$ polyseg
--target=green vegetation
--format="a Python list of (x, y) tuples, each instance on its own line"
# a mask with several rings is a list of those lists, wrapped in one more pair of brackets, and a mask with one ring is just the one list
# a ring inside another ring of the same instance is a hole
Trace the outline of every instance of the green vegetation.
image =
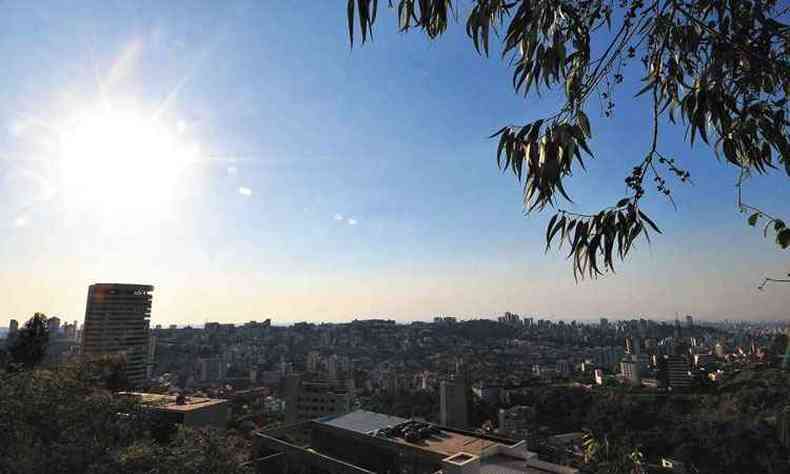
[[(701, 472), (747, 472), (784, 473), (790, 469), (790, 452), (780, 445), (772, 419), (787, 403), (790, 390), (790, 373), (779, 369), (758, 368), (743, 370), (709, 393), (702, 394), (672, 395), (599, 387), (592, 391), (565, 387), (539, 387), (523, 396), (514, 398), (514, 403), (534, 406), (536, 411), (536, 425), (549, 427), (555, 433), (574, 431), (585, 426), (593, 450), (589, 453), (591, 466), (598, 466), (598, 462), (619, 467), (594, 468), (592, 472), (633, 472), (620, 470), (622, 461), (629, 467), (628, 457), (636, 451), (647, 459), (654, 460), (664, 456), (678, 459)], [(608, 442), (609, 452), (604, 449)]]
[(250, 472), (236, 457), (245, 451), (236, 449), (240, 439), (211, 430), (175, 427), (136, 400), (115, 395), (114, 390), (123, 386), (116, 359), (108, 358), (76, 364), (44, 368), (35, 366), (42, 360), (47, 338), (45, 316), (36, 313), (11, 345), (11, 364), (0, 368), (0, 472), (11, 474), (46, 473), (82, 473), (101, 474), (118, 473), (139, 474), (215, 472), (239, 473)]
[[(678, 157), (671, 156), (662, 148), (661, 130), (682, 122), (691, 146), (698, 138), (713, 151), (717, 158), (737, 168), (737, 201), (740, 212), (748, 215), (747, 224), (754, 226), (760, 223), (782, 249), (790, 248), (790, 230), (781, 219), (746, 203), (742, 188), (751, 176), (781, 169), (790, 177), (790, 126), (787, 97), (790, 87), (790, 27), (783, 21), (788, 11), (779, 1), (656, 0), (586, 1), (546, 0), (541, 1), (511, 0), (401, 0), (389, 2), (400, 31), (421, 30), (432, 41), (442, 36), (454, 19), (466, 15), (466, 33), (478, 54), (488, 55), (495, 40), (500, 46), (502, 59), (512, 67), (512, 88), (521, 95), (548, 90), (551, 104), (560, 103), (555, 113), (527, 123), (504, 126), (491, 136), (498, 139), (497, 162), (502, 171), (510, 171), (523, 189), (523, 203), (528, 212), (557, 208), (546, 230), (547, 251), (553, 243), (567, 246), (575, 277), (595, 277), (615, 268), (615, 259), (624, 260), (639, 237), (661, 231), (645, 211), (645, 196), (652, 191), (674, 204), (670, 181), (686, 184), (691, 178)], [(566, 181), (592, 157), (593, 128), (588, 115), (598, 102), (602, 117), (611, 117), (615, 110), (615, 99), (622, 88), (629, 100), (647, 100), (644, 126), (652, 130), (644, 154), (630, 158), (625, 178), (626, 192), (622, 199), (598, 211), (582, 214), (556, 207), (562, 199), (571, 201)], [(363, 43), (372, 38), (379, 8), (377, 0), (347, 0), (348, 33), (353, 46), (357, 30)]]
[(38, 368), (2, 375), (0, 386), (0, 472), (12, 474), (33, 473), (125, 473), (248, 472), (235, 458), (237, 454), (225, 436), (212, 430), (178, 428), (174, 436), (168, 436), (175, 430), (136, 401), (115, 396), (96, 383), (104, 370), (88, 364), (53, 368)]
[(17, 332), (10, 341), (8, 350), (10, 357), (10, 369), (16, 370), (33, 367), (40, 363), (45, 355), (49, 337), (48, 332), (47, 319), (45, 315), (41, 313), (35, 313), (33, 317), (25, 323), (24, 327)]

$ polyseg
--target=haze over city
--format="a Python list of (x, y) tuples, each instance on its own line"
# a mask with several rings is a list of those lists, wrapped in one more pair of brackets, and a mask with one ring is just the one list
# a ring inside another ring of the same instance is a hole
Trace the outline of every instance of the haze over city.
[[(3, 6), (1, 52), (3, 59), (0, 148), (1, 313), (24, 319), (37, 310), (71, 320), (84, 316), (86, 287), (95, 282), (136, 282), (156, 285), (151, 324), (200, 323), (208, 320), (339, 321), (378, 316), (404, 321), (450, 314), (464, 318), (493, 316), (509, 311), (552, 319), (643, 316), (660, 319), (693, 313), (697, 319), (784, 319), (790, 306), (790, 293), (776, 288), (755, 289), (764, 276), (785, 276), (788, 260), (760, 230), (748, 227), (735, 205), (735, 171), (712, 159), (708, 147), (689, 147), (680, 128), (665, 130), (661, 144), (690, 170), (694, 184), (673, 187), (678, 209), (655, 197), (644, 203), (663, 230), (650, 247), (643, 241), (613, 276), (575, 283), (564, 255), (553, 250), (544, 255), (546, 215), (523, 216), (520, 188), (511, 175), (497, 171), (494, 154), (497, 142), (486, 137), (507, 121), (531, 121), (555, 107), (553, 96), (531, 103), (514, 98), (508, 69), (499, 61), (474, 55), (461, 27), (435, 42), (380, 27), (372, 45), (350, 51), (343, 9), (331, 2), (312, 2), (310, 8), (296, 8), (287, 2), (160, 3), (146, 7), (103, 2), (38, 6), (28, 2)], [(561, 204), (580, 213), (617, 200), (625, 190), (617, 184), (629, 168), (623, 157), (638, 157), (650, 131), (627, 126), (648, 113), (647, 102), (622, 101), (592, 142), (596, 155), (588, 171), (572, 178), (569, 193), (581, 205)], [(783, 216), (790, 214), (785, 176), (756, 177), (746, 190), (750, 201)], [(601, 118), (590, 112), (594, 129)]]

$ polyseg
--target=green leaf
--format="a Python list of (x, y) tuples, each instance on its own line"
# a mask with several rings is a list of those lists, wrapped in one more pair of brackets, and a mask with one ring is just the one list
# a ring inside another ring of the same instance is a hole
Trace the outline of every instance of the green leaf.
[(546, 250), (547, 252), (550, 246), (551, 236), (553, 235), (552, 230), (558, 218), (559, 214), (555, 214), (550, 220), (546, 231)]
[(583, 133), (589, 138), (591, 138), (591, 130), (589, 120), (584, 112), (580, 110), (577, 115), (578, 123)]
[(355, 0), (348, 0), (347, 5), (347, 18), (349, 34), (350, 43), (353, 48), (354, 40), (354, 8)]
[[(556, 234), (561, 230), (564, 232), (565, 227), (566, 223), (566, 218), (564, 215), (556, 224), (553, 228), (550, 233), (547, 234), (547, 242), (546, 251), (548, 251), (551, 243)], [(557, 215), (555, 215), (552, 220), (556, 219)], [(550, 225), (551, 227), (551, 222)]]
[(630, 198), (624, 198), (619, 201), (618, 202), (615, 207), (619, 208), (624, 206), (630, 202)]
[(655, 85), (655, 81), (651, 80), (648, 84), (639, 91), (634, 97), (638, 97), (640, 96), (649, 90), (651, 90)]
[(748, 219), (748, 224), (751, 226), (755, 226), (759, 218), (760, 214), (759, 212), (751, 215)]
[(778, 232), (785, 228), (786, 226), (784, 222), (780, 219), (775, 219), (774, 224), (774, 230)]
[(638, 211), (640, 217), (649, 224), (652, 229), (658, 233), (662, 233), (654, 222), (645, 214), (640, 210), (641, 211)]
[(788, 248), (790, 245), (790, 229), (785, 228), (777, 234), (776, 240), (779, 245), (784, 249)]

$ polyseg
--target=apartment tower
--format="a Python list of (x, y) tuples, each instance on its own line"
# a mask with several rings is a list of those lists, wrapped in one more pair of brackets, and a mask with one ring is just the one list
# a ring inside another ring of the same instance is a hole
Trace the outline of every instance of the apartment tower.
[(109, 355), (122, 355), (126, 362), (126, 377), (130, 386), (139, 386), (145, 383), (148, 360), (149, 328), (149, 320), (151, 312), (153, 285), (122, 284), (94, 284), (89, 287), (86, 306), (86, 311), (82, 337), (82, 356), (86, 358)]

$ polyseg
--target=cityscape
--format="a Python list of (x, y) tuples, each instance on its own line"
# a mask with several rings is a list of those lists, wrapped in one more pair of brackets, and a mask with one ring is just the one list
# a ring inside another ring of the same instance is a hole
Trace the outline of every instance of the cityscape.
[(0, 474), (790, 474), (790, 2), (777, 0), (357, 0), (314, 1), (206, 0), (8, 0), (1, 2), (0, 151)]
[[(606, 434), (637, 438), (643, 472), (712, 472), (729, 468), (770, 470), (787, 464), (790, 445), (790, 409), (785, 392), (790, 376), (790, 321), (697, 321), (692, 314), (666, 321), (600, 319), (596, 322), (554, 321), (506, 312), (495, 318), (464, 319), (439, 315), (429, 322), (397, 322), (393, 320), (356, 318), (346, 323), (301, 323), (281, 325), (269, 318), (238, 324), (211, 321), (196, 327), (155, 324), (155, 286), (101, 282), (88, 288), (84, 320), (68, 322), (38, 314), (28, 322), (11, 319), (4, 344), (4, 367), (23, 360), (30, 353), (18, 350), (39, 330), (46, 334), (41, 361), (42, 368), (97, 364), (104, 369), (106, 386), (174, 425), (215, 429), (233, 439), (237, 464), (256, 472), (386, 472), (433, 473), (584, 472), (593, 434), (606, 427)], [(714, 410), (716, 423), (737, 425), (748, 412), (750, 427), (736, 439), (712, 446), (701, 443), (713, 433), (692, 431)], [(765, 448), (752, 453), (739, 446), (756, 442)]]

